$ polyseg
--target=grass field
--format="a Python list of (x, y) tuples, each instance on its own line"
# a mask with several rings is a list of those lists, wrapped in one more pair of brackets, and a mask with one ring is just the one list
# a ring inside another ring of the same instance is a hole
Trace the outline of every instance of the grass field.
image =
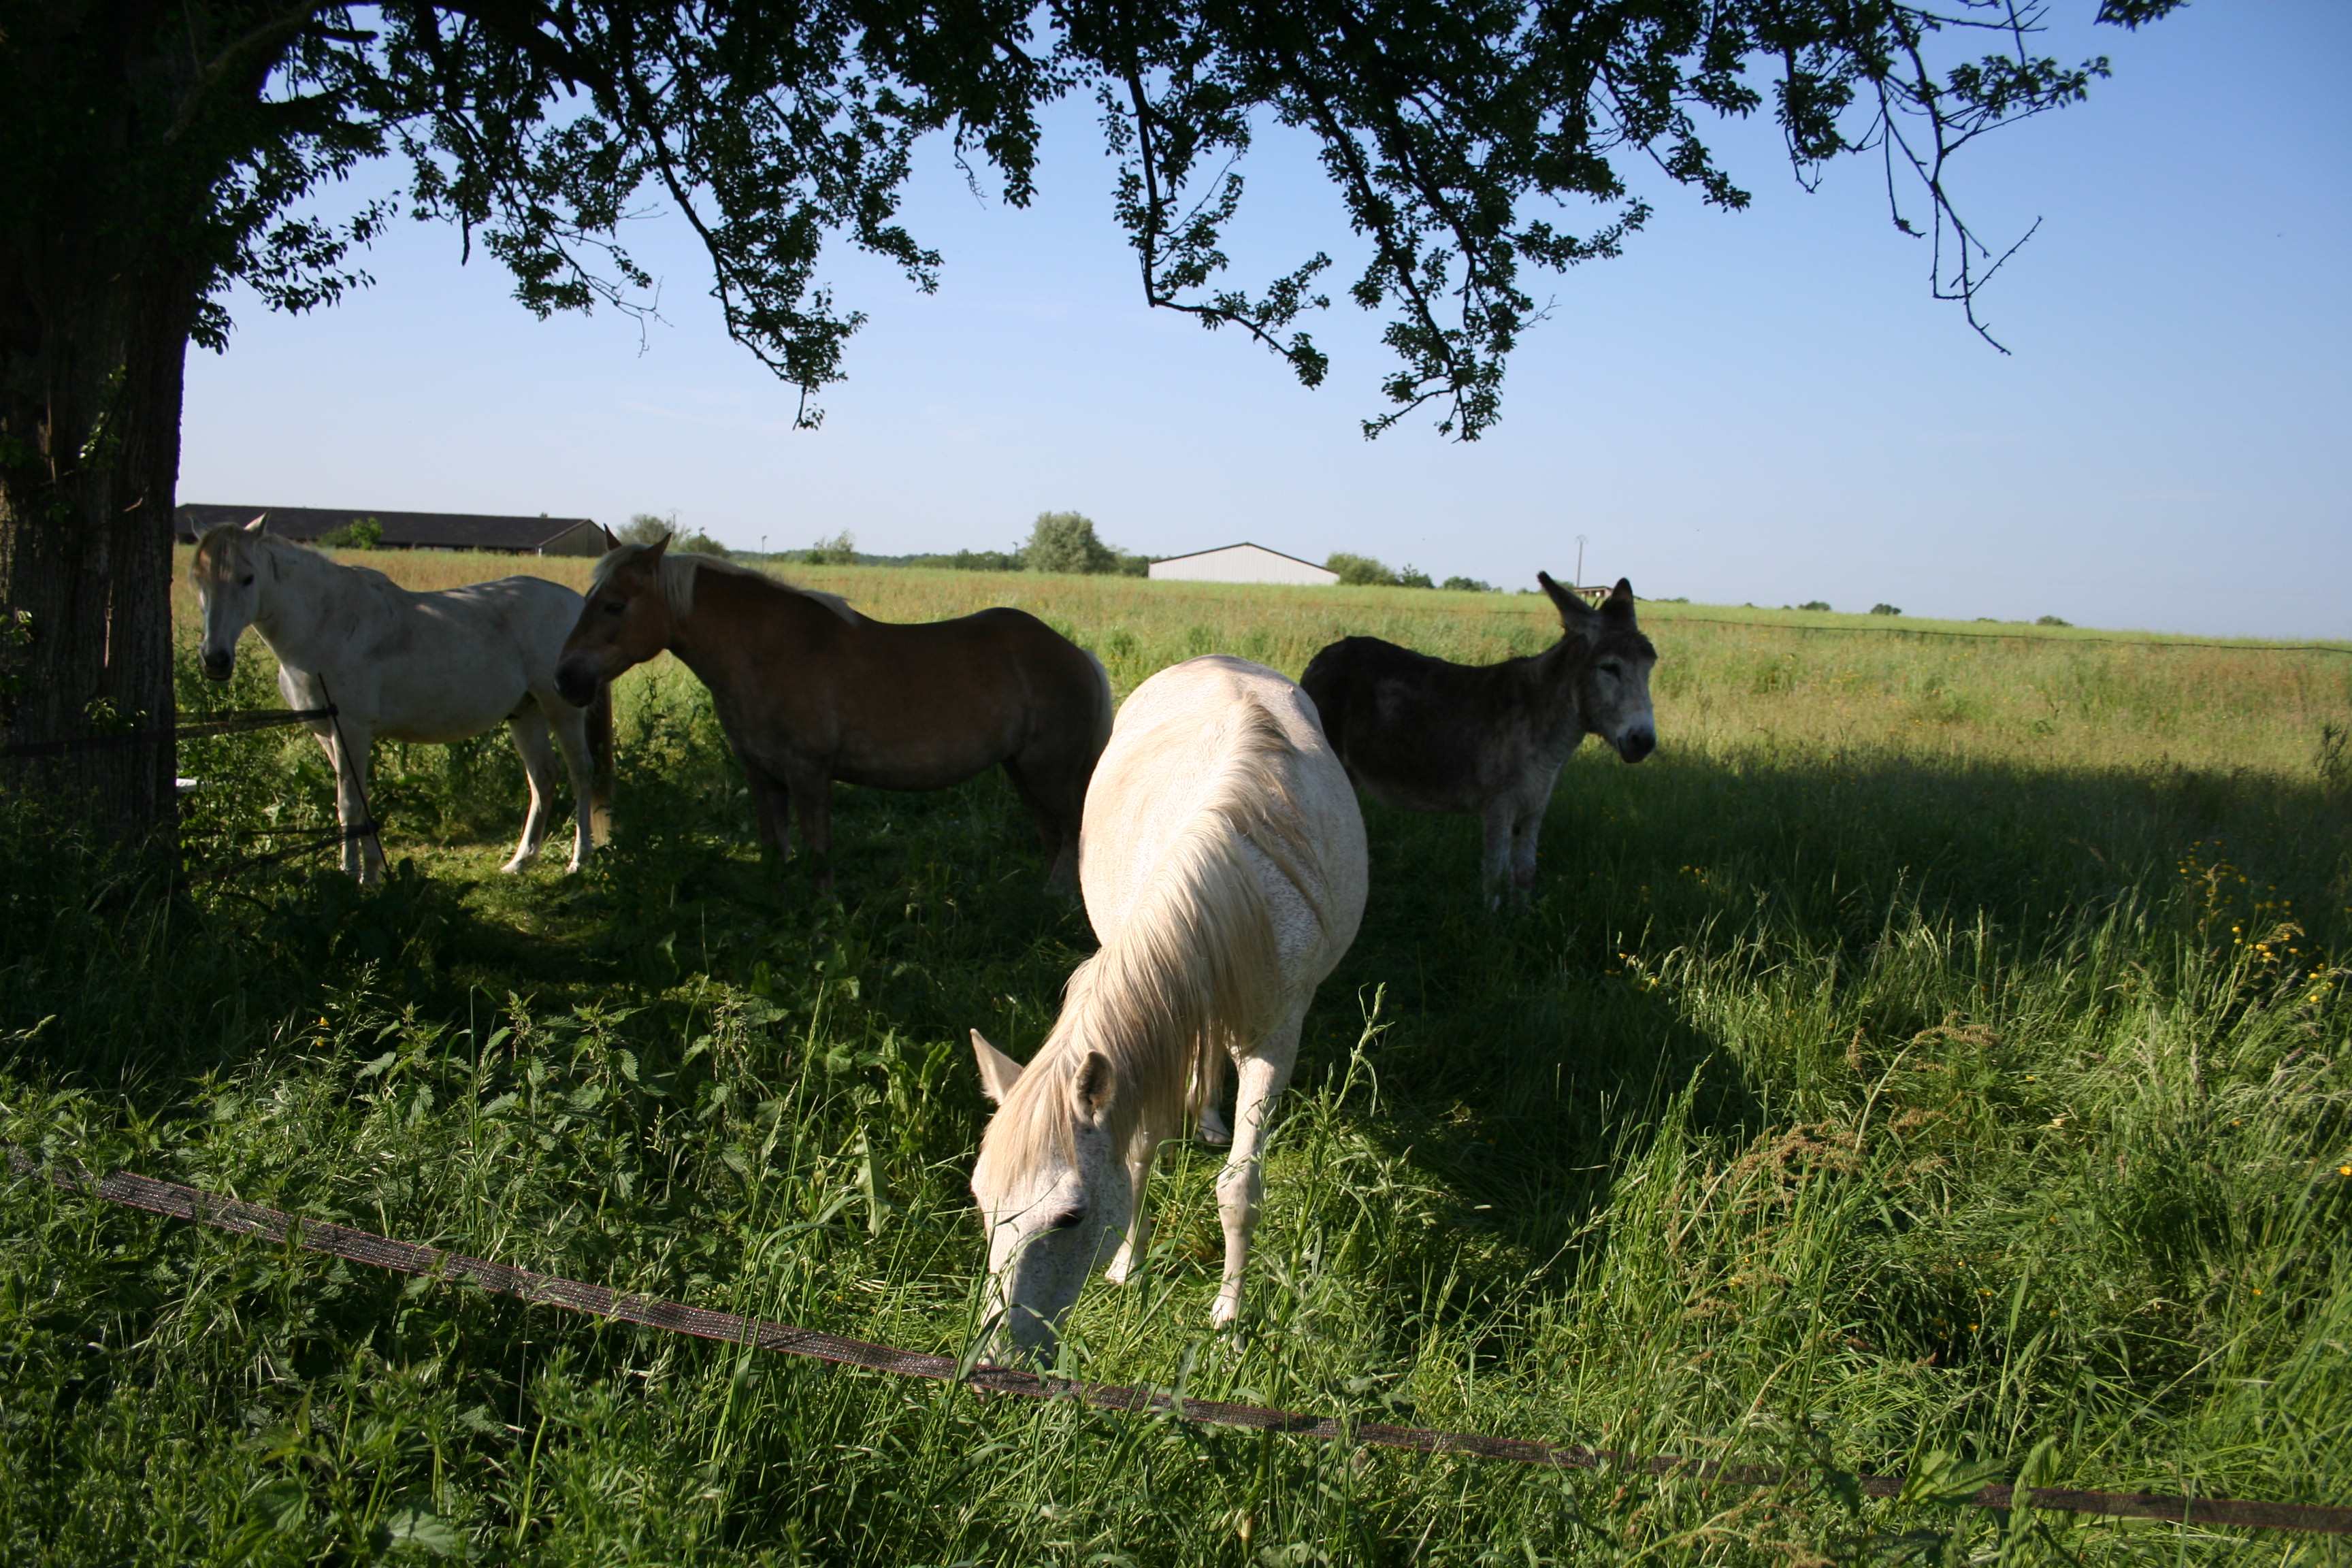
[[(1650, 604), (1661, 751), (1637, 768), (1586, 749), (1561, 780), (1532, 909), (1496, 919), (1477, 898), (1475, 823), (1368, 810), (1374, 890), (1360, 939), (1320, 995), (1273, 1152), (1245, 1339), (1209, 1333), (1218, 1247), (1210, 1152), (1188, 1145), (1162, 1166), (1154, 1268), (1138, 1287), (1091, 1286), (1072, 1320), (1070, 1370), (1331, 1414), (1795, 1468), (1767, 1491), (1387, 1453), (1007, 1400), (758, 1356), (347, 1267), (10, 1183), (0, 1233), (0, 1557), (24, 1563), (372, 1561), (392, 1555), (543, 1563), (1211, 1563), (2352, 1561), (2335, 1540), (1968, 1512), (1934, 1500), (1977, 1471), (2057, 1485), (2352, 1503), (2352, 1024), (2341, 990), (2352, 945), (2352, 657), (2021, 629)], [(505, 741), (377, 752), (377, 804), (400, 874), (370, 893), (320, 869), (246, 874), (171, 900), (138, 892), (19, 803), (0, 802), (0, 1137), (529, 1267), (930, 1352), (965, 1348), (982, 1248), (963, 1184), (983, 1115), (963, 1031), (1033, 1050), (1089, 936), (1081, 912), (1045, 895), (1032, 834), (1001, 778), (932, 795), (836, 793), (842, 900), (824, 903), (751, 847), (748, 807), (699, 686), (665, 659), (621, 683), (617, 838), (583, 876), (495, 874), (521, 816), (521, 774)], [(890, 619), (1017, 602), (1098, 652), (1121, 691), (1182, 657), (1230, 650), (1297, 672), (1324, 641), (1366, 631), (1471, 661), (1542, 647), (1549, 617), (1535, 597), (807, 567), (795, 574)], [(197, 858), (243, 853), (331, 814), (324, 766), (307, 744), (268, 733), (184, 747)], [(252, 642), (227, 692), (184, 678), (183, 710), (277, 702)], [(495, 575), (509, 561), (375, 556), (418, 584)], [(1849, 1505), (1840, 1474), (1911, 1467), (1911, 1500)]]

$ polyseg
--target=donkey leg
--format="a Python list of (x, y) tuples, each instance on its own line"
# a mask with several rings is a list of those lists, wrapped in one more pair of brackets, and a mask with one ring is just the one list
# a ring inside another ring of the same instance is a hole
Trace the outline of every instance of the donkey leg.
[(1149, 1255), (1151, 1227), (1146, 1193), (1159, 1147), (1158, 1139), (1139, 1131), (1133, 1140), (1128, 1157), (1132, 1195), (1132, 1210), (1123, 1240), (1107, 1271), (1107, 1277), (1113, 1284), (1124, 1284), (1139, 1274)]
[(1513, 885), (1517, 895), (1523, 899), (1531, 895), (1535, 880), (1538, 841), (1544, 819), (1546, 803), (1539, 802), (1521, 812), (1514, 826), (1511, 867)]
[(548, 835), (554, 781), (554, 768), (547, 716), (536, 701), (529, 701), (507, 719), (510, 735), (524, 765), (530, 794), (525, 824), (512, 857), (499, 868), (504, 872), (516, 872), (538, 855)]
[(568, 871), (579, 871), (594, 850), (600, 806), (589, 711), (560, 703), (560, 699), (538, 698), (535, 705), (548, 716), (550, 728), (565, 763), (574, 795), (575, 817), (575, 845)]
[(1506, 797), (1490, 798), (1481, 812), (1483, 833), (1482, 887), (1490, 909), (1498, 907), (1511, 885), (1514, 822), (1517, 815), (1517, 802)]
[(1233, 1146), (1216, 1185), (1225, 1239), (1223, 1280), (1212, 1310), (1213, 1323), (1219, 1327), (1232, 1326), (1241, 1316), (1244, 1269), (1263, 1201), (1262, 1158), (1275, 1103), (1286, 1086), (1294, 1066), (1305, 1009), (1303, 1004), (1253, 1052), (1237, 1062), (1239, 1084)]

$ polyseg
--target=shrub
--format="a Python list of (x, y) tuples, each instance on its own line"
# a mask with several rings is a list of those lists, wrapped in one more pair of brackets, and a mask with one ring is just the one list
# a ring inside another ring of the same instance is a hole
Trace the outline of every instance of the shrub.
[(1797, 607), (1803, 611), (1831, 613), (1833, 607), (1826, 601), (1815, 600), (1807, 602)]
[(830, 539), (821, 539), (806, 550), (793, 553), (800, 562), (814, 564), (856, 565), (858, 562), (855, 534), (845, 528)]
[(673, 549), (727, 559), (732, 554), (728, 548), (705, 532), (680, 531), (674, 513), (666, 519), (655, 514), (635, 513), (618, 534), (623, 542), (652, 543), (664, 537), (671, 538)]
[(1092, 521), (1077, 511), (1048, 511), (1038, 514), (1028, 541), (1021, 552), (1028, 570), (1068, 574), (1103, 574), (1116, 571), (1119, 553), (1101, 542)]
[(2053, 615), (2044, 615), (2037, 618), (2036, 625), (2046, 626), (2067, 627), (2071, 626), (2070, 622)]
[(1397, 584), (1401, 586), (1421, 588), (1431, 588), (1435, 586), (1428, 575), (1409, 563), (1398, 569), (1396, 575)]
[(1484, 581), (1458, 575), (1447, 578), (1442, 585), (1445, 590), (1486, 593), (1495, 591), (1493, 585)]
[(1869, 613), (1874, 616), (1900, 616), (1904, 613), (1899, 607), (1885, 603), (1879, 603), (1873, 605)]
[(952, 554), (917, 555), (908, 559), (905, 564), (917, 567), (945, 568), (961, 570), (1017, 572), (1024, 569), (1024, 562), (1020, 552), (960, 550)]
[(1327, 570), (1336, 573), (1343, 585), (1398, 585), (1399, 578), (1396, 572), (1375, 559), (1346, 552), (1332, 552), (1324, 563)]
[(321, 535), (317, 542), (321, 546), (339, 549), (372, 550), (381, 548), (383, 531), (380, 521), (373, 517), (355, 520), (348, 524)]

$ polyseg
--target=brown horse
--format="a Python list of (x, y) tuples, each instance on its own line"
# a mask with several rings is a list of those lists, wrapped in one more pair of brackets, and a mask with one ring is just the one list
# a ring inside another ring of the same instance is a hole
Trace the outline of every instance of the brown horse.
[(761, 838), (790, 854), (785, 815), (792, 806), (820, 886), (830, 885), (830, 782), (913, 791), (950, 787), (1001, 763), (1038, 825), (1055, 887), (1074, 885), (1085, 792), (1112, 726), (1111, 691), (1101, 663), (1030, 615), (1006, 606), (927, 625), (868, 620), (836, 596), (792, 586), (766, 574), (709, 556), (667, 552), (667, 541), (614, 548), (597, 563), (580, 618), (563, 647), (555, 679), (558, 691), (593, 696), (603, 684), (667, 648), (710, 688), (720, 723), (748, 773)]
[(1600, 734), (1628, 763), (1640, 762), (1657, 743), (1648, 685), (1656, 650), (1639, 629), (1631, 584), (1622, 578), (1597, 610), (1540, 572), (1538, 580), (1560, 616), (1564, 636), (1546, 652), (1486, 667), (1464, 667), (1366, 637), (1351, 637), (1323, 648), (1310, 662), (1300, 682), (1316, 704), (1328, 739), (1357, 784), (1384, 805), (1412, 812), (1478, 815), (1484, 826), (1483, 873), (1490, 901), (1508, 890), (1524, 897), (1533, 885), (1538, 834), (1559, 772), (1587, 733)]

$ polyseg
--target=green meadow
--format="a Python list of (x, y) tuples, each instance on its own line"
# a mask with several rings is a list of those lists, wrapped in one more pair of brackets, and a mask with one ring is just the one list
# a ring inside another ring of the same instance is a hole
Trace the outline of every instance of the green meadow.
[[(1066, 1373), (1333, 1415), (1787, 1468), (1777, 1487), (1714, 1486), (1627, 1468), (1565, 1472), (1235, 1431), (829, 1369), (375, 1271), (107, 1205), (20, 1175), (0, 1182), (0, 1558), (13, 1563), (355, 1563), (1059, 1564), (2352, 1563), (2342, 1538), (1964, 1510), (1948, 1500), (1988, 1480), (2352, 1505), (2352, 652), (1646, 603), (1661, 749), (1637, 767), (1588, 745), (1561, 777), (1530, 908), (1495, 916), (1478, 897), (1476, 823), (1367, 809), (1373, 886), (1361, 936), (1318, 997), (1272, 1151), (1245, 1334), (1214, 1334), (1216, 1152), (1186, 1143), (1161, 1163), (1152, 1268), (1135, 1286), (1090, 1285), (1065, 1342)], [(1027, 1056), (1092, 942), (1082, 910), (1046, 893), (1033, 831), (1000, 774), (926, 796), (836, 788), (837, 900), (754, 847), (746, 795), (699, 684), (666, 658), (618, 684), (616, 836), (584, 873), (497, 874), (522, 818), (523, 776), (502, 733), (451, 747), (378, 746), (374, 804), (397, 874), (362, 891), (314, 854), (171, 892), (0, 795), (0, 1139), (535, 1269), (949, 1356), (971, 1344), (983, 1247), (964, 1184), (985, 1116), (965, 1031)], [(1182, 658), (1233, 651), (1296, 674), (1326, 641), (1365, 632), (1470, 662), (1539, 649), (1557, 626), (1538, 596), (809, 566), (793, 574), (892, 620), (1019, 603), (1100, 655), (1120, 693)], [(328, 770), (310, 742), (277, 731), (184, 745), (190, 863), (219, 867), (333, 818)], [(183, 670), (182, 712), (278, 705), (268, 655), (248, 637), (227, 689)], [(370, 557), (419, 586), (499, 574), (509, 560)], [(1908, 1470), (1905, 1499), (1858, 1500), (1853, 1474)]]

